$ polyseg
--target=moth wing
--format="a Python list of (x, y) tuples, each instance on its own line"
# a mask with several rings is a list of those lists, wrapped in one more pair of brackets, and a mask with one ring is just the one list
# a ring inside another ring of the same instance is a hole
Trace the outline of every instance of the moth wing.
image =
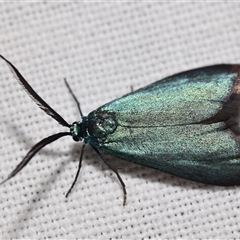
[(117, 127), (114, 132), (94, 144), (104, 151), (122, 159), (158, 169), (184, 178), (216, 185), (240, 185), (240, 175), (239, 142), (238, 135), (239, 129), (237, 120), (238, 114), (239, 99), (238, 95), (239, 67), (230, 65), (218, 65), (184, 72), (157, 82), (115, 100), (93, 111), (89, 116), (97, 116), (107, 112), (115, 116)]
[[(142, 126), (159, 126), (189, 124), (200, 122), (212, 117), (222, 109), (224, 104), (226, 104), (237, 90), (239, 77), (240, 67), (235, 65), (217, 65), (215, 66), (202, 68), (180, 73), (156, 82), (104, 105), (96, 110), (94, 114), (105, 111), (114, 113), (119, 125), (135, 127)], [(227, 106), (230, 108), (228, 114), (231, 114), (239, 103), (239, 98), (233, 103), (234, 99), (231, 99), (232, 103)]]
[(114, 133), (109, 135), (100, 147), (103, 151), (122, 159), (139, 164), (161, 170), (165, 172), (195, 181), (218, 185), (240, 185), (240, 172), (239, 143), (229, 130), (227, 130), (223, 123), (214, 123), (212, 124), (198, 124), (160, 127), (138, 128), (118, 127)]

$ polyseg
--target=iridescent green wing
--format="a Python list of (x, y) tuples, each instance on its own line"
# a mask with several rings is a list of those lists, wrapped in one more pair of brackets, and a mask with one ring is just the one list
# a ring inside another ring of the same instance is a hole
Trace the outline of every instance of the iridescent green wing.
[(231, 65), (219, 65), (189, 71), (172, 76), (152, 84), (113, 101), (101, 107), (89, 114), (89, 119), (96, 116), (110, 113), (115, 116), (117, 127), (114, 132), (102, 138), (92, 140), (91, 144), (110, 154), (126, 160), (165, 171), (175, 175), (196, 181), (220, 185), (240, 185), (239, 141), (238, 136), (239, 131), (238, 122), (239, 97), (238, 93), (239, 83), (239, 67)]

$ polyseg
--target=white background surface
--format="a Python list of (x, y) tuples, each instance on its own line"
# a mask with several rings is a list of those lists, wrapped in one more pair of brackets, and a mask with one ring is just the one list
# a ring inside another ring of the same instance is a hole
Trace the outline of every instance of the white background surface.
[[(83, 112), (87, 115), (90, 111), (107, 102), (131, 91), (131, 85), (135, 89), (175, 73), (192, 68), (221, 63), (240, 63), (240, 3), (147, 3), (113, 3), (19, 3), (0, 3), (0, 53), (13, 62), (39, 94), (70, 123), (79, 119), (77, 108), (63, 82), (65, 76), (81, 102)], [(78, 182), (68, 200), (64, 196), (71, 184), (75, 175), (81, 144), (73, 142), (69, 136), (52, 144), (35, 156), (29, 164), (14, 178), (0, 187), (0, 238), (96, 238), (100, 239), (117, 238), (189, 238), (239, 238), (240, 224), (240, 188), (227, 188), (207, 186), (178, 178), (155, 170), (107, 157), (112, 164), (117, 167), (127, 187), (128, 195), (126, 207), (122, 207), (122, 191), (118, 181), (108, 168), (104, 166), (88, 146), (85, 152), (83, 164)], [(0, 60), (0, 180), (4, 179), (33, 145), (46, 136), (65, 130), (36, 106), (17, 82), (4, 62)]]

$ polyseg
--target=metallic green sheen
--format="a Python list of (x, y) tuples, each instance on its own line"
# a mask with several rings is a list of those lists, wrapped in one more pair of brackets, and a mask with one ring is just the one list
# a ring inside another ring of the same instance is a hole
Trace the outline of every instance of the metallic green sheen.
[(236, 125), (232, 126), (229, 122), (233, 123), (239, 110), (236, 106), (240, 104), (238, 97), (239, 67), (232, 65), (216, 65), (216, 66), (201, 68), (181, 73), (156, 82), (108, 103), (91, 112), (83, 121), (85, 128), (84, 136), (85, 141), (107, 153), (128, 161), (157, 169), (188, 179), (209, 184), (222, 185), (240, 185), (240, 153), (239, 140)]

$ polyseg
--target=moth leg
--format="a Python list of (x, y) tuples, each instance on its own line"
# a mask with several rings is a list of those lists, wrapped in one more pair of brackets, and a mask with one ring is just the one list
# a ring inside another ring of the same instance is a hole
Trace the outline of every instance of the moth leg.
[(126, 204), (127, 195), (125, 183), (123, 181), (116, 169), (110, 165), (99, 151), (97, 148), (91, 145), (92, 147), (103, 162), (115, 173), (121, 184), (123, 191), (123, 206), (127, 205)]
[(86, 144), (84, 143), (82, 147), (81, 154), (80, 153), (79, 163), (76, 175), (75, 176), (74, 180), (70, 188), (65, 196), (67, 198), (70, 193), (72, 190), (77, 181), (80, 171), (82, 164), (83, 155), (85, 146)]

